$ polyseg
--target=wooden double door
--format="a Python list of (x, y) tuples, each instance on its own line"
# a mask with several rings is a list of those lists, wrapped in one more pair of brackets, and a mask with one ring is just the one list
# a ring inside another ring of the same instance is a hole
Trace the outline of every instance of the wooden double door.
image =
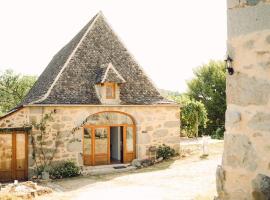
[(27, 148), (28, 144), (28, 135), (24, 132), (8, 132), (4, 133), (0, 133), (0, 182), (6, 182), (16, 180), (27, 180), (28, 174), (28, 158), (27, 154), (28, 150)]
[[(116, 145), (120, 145), (118, 149), (120, 156), (119, 162), (126, 163), (130, 162), (136, 157), (135, 152), (136, 152), (135, 147), (136, 142), (135, 127), (132, 125), (120, 125), (122, 126), (117, 125), (113, 126), (85, 126), (84, 129), (83, 150), (84, 160), (84, 165), (97, 165), (112, 164), (112, 150), (117, 149)], [(118, 143), (111, 139), (116, 135), (114, 134), (120, 134), (117, 140), (119, 139)], [(118, 131), (115, 131), (115, 128), (118, 128)]]

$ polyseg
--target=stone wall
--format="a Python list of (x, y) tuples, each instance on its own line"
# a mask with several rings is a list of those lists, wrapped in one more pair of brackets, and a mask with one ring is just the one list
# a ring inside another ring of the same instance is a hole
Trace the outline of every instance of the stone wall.
[(28, 124), (29, 122), (29, 112), (28, 108), (23, 108), (1, 119), (0, 120), (0, 128), (20, 128)]
[[(180, 141), (180, 130), (179, 107), (175, 106), (112, 106), (108, 107), (102, 106), (68, 106), (64, 107), (29, 107), (29, 116), (30, 122), (39, 122), (45, 113), (49, 113), (55, 110), (56, 111), (53, 115), (54, 121), (49, 123), (47, 130), (51, 133), (46, 140), (46, 148), (54, 148), (57, 132), (60, 134), (60, 141), (59, 147), (55, 156), (55, 161), (65, 160), (70, 159), (75, 161), (78, 165), (83, 166), (82, 151), (83, 153), (82, 144), (83, 130), (81, 127), (72, 134), (72, 129), (81, 125), (84, 120), (89, 116), (98, 112), (105, 111), (121, 111), (130, 114), (136, 121), (136, 140), (137, 159), (148, 158), (147, 151), (148, 147), (152, 145), (167, 144), (179, 151)], [(29, 155), (30, 159), (29, 164), (31, 170), (34, 166), (34, 163), (31, 157), (32, 152), (30, 148)], [(34, 135), (36, 130), (33, 130)]]
[(119, 105), (121, 103), (120, 96), (120, 88), (118, 84), (115, 84), (115, 98), (109, 99), (106, 98), (106, 87), (105, 85), (97, 84), (96, 83), (95, 87), (98, 97), (102, 104), (109, 105), (107, 104), (112, 105)]
[(227, 75), (227, 101), (226, 122), (225, 147), (222, 164), (217, 170), (217, 188), (220, 199), (270, 199), (270, 143), (269, 145), (270, 137), (270, 5), (268, 0), (228, 0), (228, 53), (233, 60), (233, 65), (235, 72), (232, 76)]

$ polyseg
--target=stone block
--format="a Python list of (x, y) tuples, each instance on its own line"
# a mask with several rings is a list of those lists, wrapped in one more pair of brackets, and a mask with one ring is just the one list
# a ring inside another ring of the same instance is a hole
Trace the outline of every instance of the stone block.
[(153, 126), (147, 126), (146, 129), (146, 131), (153, 131), (154, 130)]
[(260, 174), (258, 174), (255, 179), (252, 180), (252, 190), (253, 199), (256, 200), (269, 200), (270, 198), (270, 177), (266, 175)]
[(64, 123), (60, 124), (61, 123), (56, 123), (52, 125), (52, 128), (56, 130), (60, 130), (60, 129), (65, 127), (65, 124)]
[[(265, 30), (270, 28), (270, 5), (268, 4), (258, 4), (257, 6), (245, 7), (246, 8), (230, 9), (228, 11), (228, 38), (232, 38), (233, 37), (251, 33), (256, 32), (261, 30)], [(238, 5), (241, 5), (239, 4), (239, 0), (231, 0), (228, 1), (233, 3), (231, 4), (227, 4), (231, 7), (234, 7), (237, 2), (238, 1)], [(246, 4), (252, 5), (250, 4), (255, 4), (259, 0), (247, 0)], [(241, 3), (243, 4), (245, 4), (245, 2)]]
[(225, 195), (224, 187), (225, 181), (225, 172), (222, 167), (223, 166), (218, 165), (216, 171), (216, 189), (219, 197), (223, 199)]
[(41, 107), (31, 107), (30, 110), (30, 114), (42, 115), (43, 113), (43, 108)]
[(37, 121), (37, 116), (30, 116), (29, 119), (30, 123), (36, 123)]
[(28, 165), (29, 167), (33, 167), (35, 164), (35, 162), (32, 155), (29, 155), (28, 158)]
[(73, 119), (69, 116), (63, 116), (62, 119), (62, 121), (71, 121)]
[(180, 122), (178, 121), (168, 121), (164, 123), (164, 127), (169, 127), (167, 128), (176, 127), (180, 127)]
[(178, 136), (166, 137), (165, 142), (164, 140), (165, 144), (169, 143), (170, 144), (180, 143), (180, 135)]
[(258, 156), (254, 148), (246, 135), (234, 134), (227, 134), (225, 137), (225, 142), (224, 149), (225, 147), (226, 151), (224, 154), (224, 162), (225, 164), (234, 168), (244, 168), (251, 171), (256, 171), (257, 167)]
[(270, 61), (261, 61), (263, 62), (259, 62), (258, 65), (264, 69), (265, 70), (266, 70), (270, 69)]
[(78, 161), (79, 166), (83, 166), (83, 158), (82, 153), (78, 153), (77, 155)]
[(240, 73), (238, 74), (235, 73), (233, 76), (228, 76), (227, 81), (227, 86), (226, 90), (227, 96), (227, 103), (230, 104), (234, 104), (243, 106), (254, 105), (265, 105), (268, 103), (270, 95), (270, 82), (245, 75)]
[(226, 115), (226, 126), (230, 127), (233, 126), (233, 125), (241, 120), (241, 116), (240, 112), (232, 110), (228, 110), (227, 108)]
[(266, 38), (266, 41), (269, 45), (270, 43), (270, 36), (269, 34)]
[(151, 142), (151, 138), (149, 134), (145, 133), (144, 134), (140, 134), (138, 140), (139, 138), (139, 143), (142, 144), (149, 144)]
[(258, 112), (260, 113), (256, 113), (251, 119), (248, 123), (248, 126), (253, 129), (257, 131), (259, 130), (262, 131), (270, 131), (270, 125), (269, 127), (270, 121), (270, 113)]
[(254, 40), (249, 40), (244, 43), (244, 48), (250, 49), (254, 48)]
[(73, 143), (68, 143), (67, 146), (67, 150), (70, 152), (81, 152), (82, 150), (82, 144), (79, 142), (71, 142)]
[(156, 130), (153, 134), (153, 137), (159, 138), (160, 137), (164, 137), (168, 135), (168, 129), (160, 129)]
[(263, 0), (246, 0), (246, 4), (252, 6), (254, 6), (258, 4), (258, 3), (262, 1)]

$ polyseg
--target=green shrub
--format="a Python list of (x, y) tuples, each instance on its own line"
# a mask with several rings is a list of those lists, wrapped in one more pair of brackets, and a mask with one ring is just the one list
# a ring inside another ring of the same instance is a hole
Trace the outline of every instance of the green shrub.
[(174, 154), (176, 154), (174, 149), (167, 145), (163, 144), (164, 145), (160, 145), (157, 150), (157, 158), (158, 158), (162, 157), (165, 161), (166, 160), (174, 156), (176, 155)]
[(70, 161), (64, 161), (62, 162), (56, 163), (52, 165), (49, 171), (49, 173), (52, 179), (58, 179), (77, 176), (80, 174), (80, 169), (74, 162)]
[(219, 127), (219, 129), (218, 127), (213, 135), (211, 135), (212, 140), (213, 139), (219, 139), (220, 140), (224, 138), (224, 136), (225, 128), (223, 127)]

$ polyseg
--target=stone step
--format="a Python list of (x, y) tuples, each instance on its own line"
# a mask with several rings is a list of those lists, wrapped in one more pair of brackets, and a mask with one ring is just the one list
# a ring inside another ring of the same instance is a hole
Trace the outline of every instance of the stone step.
[[(109, 174), (116, 173), (125, 172), (137, 169), (129, 164), (113, 164), (115, 165), (110, 165), (92, 166), (84, 167), (82, 174), (85, 175), (98, 175)], [(115, 169), (116, 166), (123, 166), (126, 168), (123, 168)]]

